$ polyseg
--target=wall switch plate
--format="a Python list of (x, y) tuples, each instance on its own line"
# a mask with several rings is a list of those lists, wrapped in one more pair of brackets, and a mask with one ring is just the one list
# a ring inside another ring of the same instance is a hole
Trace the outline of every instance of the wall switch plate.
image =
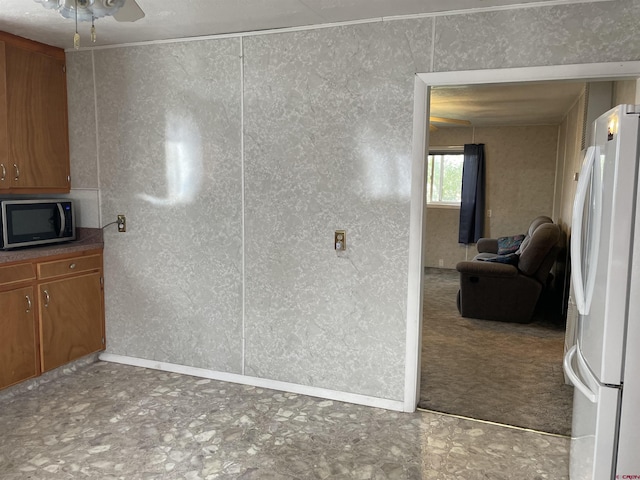
[(121, 214), (117, 215), (117, 220), (118, 232), (122, 233), (126, 232), (126, 216)]
[(336, 230), (334, 236), (334, 247), (336, 251), (342, 251), (346, 250), (346, 230)]

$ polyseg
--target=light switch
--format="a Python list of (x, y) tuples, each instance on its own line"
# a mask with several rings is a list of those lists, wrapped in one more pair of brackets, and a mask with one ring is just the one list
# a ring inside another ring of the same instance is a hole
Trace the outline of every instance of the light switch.
[(334, 247), (336, 251), (342, 251), (346, 250), (346, 230), (336, 230), (334, 236)]

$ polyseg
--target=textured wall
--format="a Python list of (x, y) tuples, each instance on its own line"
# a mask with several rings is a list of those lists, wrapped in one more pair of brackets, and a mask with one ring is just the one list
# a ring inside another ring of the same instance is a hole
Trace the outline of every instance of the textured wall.
[[(399, 400), (403, 399), (409, 211), (409, 178), (413, 77), (415, 72), (484, 68), (640, 59), (640, 37), (634, 33), (640, 2), (622, 1), (545, 7), (365, 24), (244, 38), (245, 84), (242, 88), (239, 38), (94, 50), (98, 124), (94, 119), (90, 53), (69, 52), (69, 92), (79, 102), (71, 113), (74, 187), (93, 188), (100, 183), (103, 223), (125, 212), (130, 230), (125, 236), (106, 229), (107, 334), (110, 352), (238, 373), (245, 367), (247, 374)], [(335, 228), (347, 228), (349, 251), (341, 259), (330, 248)], [(245, 102), (244, 178), (241, 149), (241, 94)], [(246, 297), (243, 329), (243, 252), (246, 260)], [(242, 244), (243, 213), (247, 234)]]
[(633, 0), (618, 0), (614, 2), (602, 2), (507, 10), (437, 17), (436, 24), (434, 71), (448, 71), (548, 65), (589, 63), (638, 60), (640, 52), (640, 39), (635, 29), (640, 11), (640, 2)]
[(128, 232), (122, 235), (112, 228), (105, 230), (106, 305), (108, 352), (236, 373), (242, 369), (242, 210), (240, 124), (240, 39), (193, 42), (95, 51), (102, 208), (104, 222), (114, 220), (119, 213), (127, 214)]
[(98, 188), (98, 154), (96, 142), (96, 114), (94, 98), (94, 88), (92, 58), (92, 52), (83, 52), (67, 54), (66, 63), (68, 90), (67, 94), (68, 100), (69, 135), (71, 171), (71, 188)]
[[(476, 248), (472, 245), (468, 247), (458, 242), (460, 208), (452, 208), (427, 207), (427, 214), (426, 235), (424, 240), (425, 266), (430, 267), (454, 269), (457, 263), (461, 261), (466, 260), (468, 255), (473, 256)], [(438, 264), (442, 259), (443, 265)]]
[(615, 106), (622, 104), (635, 104), (636, 100), (637, 80), (632, 80), (618, 81), (614, 82), (614, 89), (612, 105)]
[(492, 217), (485, 220), (485, 236), (493, 238), (518, 233), (525, 233), (532, 219), (540, 215), (552, 215), (557, 150), (558, 126), (493, 127), (475, 128), (475, 143), (485, 143), (487, 186), (487, 197), (486, 208), (492, 210)]
[(574, 174), (580, 172), (581, 160), (581, 141), (582, 135), (585, 104), (585, 99), (583, 95), (580, 101), (576, 103), (568, 113), (563, 121), (562, 127), (562, 131), (567, 133), (564, 136), (564, 145), (560, 145), (561, 150), (563, 150), (564, 156), (563, 161), (564, 165), (562, 177), (557, 180), (562, 183), (562, 189), (560, 201), (560, 216), (556, 220), (567, 235), (569, 233), (572, 218), (573, 200), (577, 183), (574, 179)]
[[(247, 38), (245, 44), (246, 332), (246, 372), (250, 375), (395, 399), (402, 398), (406, 310), (406, 287), (409, 217), (413, 73), (427, 67), (431, 21), (393, 22)], [(333, 248), (334, 229), (346, 229), (348, 249), (344, 257), (337, 256)]]

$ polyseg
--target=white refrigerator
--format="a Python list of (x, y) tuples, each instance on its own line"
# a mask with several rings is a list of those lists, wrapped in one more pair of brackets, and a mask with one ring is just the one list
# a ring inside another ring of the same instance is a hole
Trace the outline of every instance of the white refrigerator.
[(588, 148), (579, 177), (574, 204), (571, 238), (572, 285), (578, 310), (577, 343), (565, 355), (564, 370), (574, 387), (574, 398), (570, 460), (570, 480), (621, 480), (640, 479), (640, 196), (638, 192), (640, 106), (621, 105), (604, 114), (594, 122), (593, 145)]

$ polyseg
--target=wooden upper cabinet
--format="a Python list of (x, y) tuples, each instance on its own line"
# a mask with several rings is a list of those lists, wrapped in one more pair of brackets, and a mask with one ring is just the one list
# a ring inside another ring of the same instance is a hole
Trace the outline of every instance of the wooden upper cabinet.
[(15, 41), (6, 34), (0, 34), (0, 189), (9, 189), (18, 193), (67, 193), (70, 188), (69, 176), (70, 172), (65, 59), (63, 50), (20, 39)]
[(0, 192), (10, 188), (12, 181), (10, 176), (8, 130), (7, 88), (6, 81), (6, 50), (4, 42), (0, 41)]

